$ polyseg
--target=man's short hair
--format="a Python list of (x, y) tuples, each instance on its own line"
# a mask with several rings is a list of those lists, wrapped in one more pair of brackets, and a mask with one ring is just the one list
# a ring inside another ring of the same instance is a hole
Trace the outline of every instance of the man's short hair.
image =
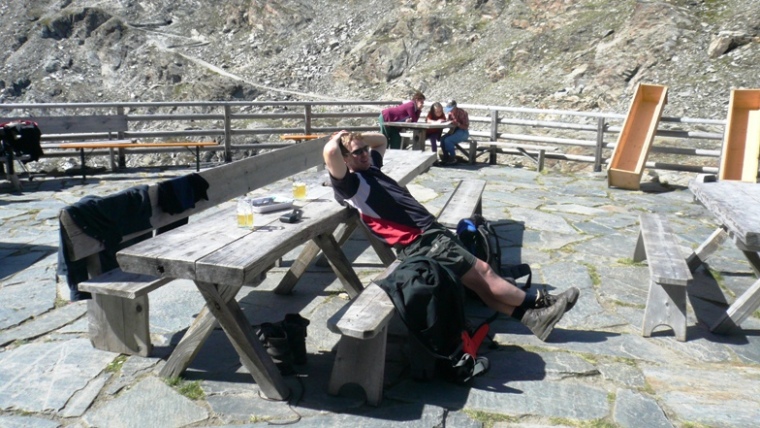
[(346, 145), (355, 140), (358, 141), (363, 141), (363, 134), (356, 132), (350, 132), (342, 135), (339, 141), (339, 145), (342, 156), (348, 156), (350, 153), (350, 151)]
[(412, 100), (418, 100), (425, 101), (426, 98), (424, 94), (418, 91), (417, 92), (416, 91), (412, 97)]

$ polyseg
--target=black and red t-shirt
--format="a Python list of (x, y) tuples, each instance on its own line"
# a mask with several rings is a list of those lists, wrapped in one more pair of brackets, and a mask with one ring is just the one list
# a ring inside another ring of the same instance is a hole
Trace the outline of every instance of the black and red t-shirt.
[(411, 243), (428, 227), (435, 221), (434, 216), (411, 195), (409, 191), (381, 171), (383, 160), (379, 152), (371, 151), (372, 166), (367, 171), (353, 172), (348, 172), (344, 178), (340, 180), (330, 177), (334, 190), (336, 200), (341, 204), (348, 205), (358, 210), (360, 217), (373, 233), (390, 245), (400, 245), (405, 246)]

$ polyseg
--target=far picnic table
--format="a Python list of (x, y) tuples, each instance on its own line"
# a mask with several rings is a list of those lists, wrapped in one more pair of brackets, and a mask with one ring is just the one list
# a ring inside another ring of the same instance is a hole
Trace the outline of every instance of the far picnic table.
[(142, 148), (156, 148), (185, 147), (189, 149), (195, 146), (196, 166), (196, 171), (200, 171), (200, 147), (218, 146), (219, 145), (216, 141), (200, 142), (194, 142), (190, 141), (180, 142), (156, 142), (158, 143), (139, 142), (124, 140), (115, 140), (111, 141), (70, 143), (63, 143), (58, 146), (62, 149), (78, 149), (80, 153), (82, 180), (86, 180), (86, 166), (85, 149), (91, 150), (104, 148), (121, 150), (125, 149)]
[(395, 127), (403, 129), (410, 129), (413, 134), (413, 144), (412, 149), (425, 151), (425, 143), (427, 134), (427, 130), (434, 129), (443, 129), (448, 128), (451, 126), (450, 122), (437, 123), (421, 122), (384, 122), (385, 126)]

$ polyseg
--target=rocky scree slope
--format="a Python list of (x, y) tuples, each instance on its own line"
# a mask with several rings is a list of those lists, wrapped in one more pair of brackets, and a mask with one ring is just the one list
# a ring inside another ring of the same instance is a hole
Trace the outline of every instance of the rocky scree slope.
[(405, 99), (415, 90), (423, 90), (431, 101), (455, 98), (463, 103), (626, 112), (634, 84), (643, 82), (669, 85), (671, 93), (665, 115), (724, 119), (731, 87), (760, 87), (760, 8), (755, 0), (673, 0), (669, 1), (601, 0), (439, 0), (381, 1), (231, 0), (223, 2), (192, 0), (7, 0), (0, 4), (0, 43), (0, 103), (32, 103), (107, 101), (348, 99)]

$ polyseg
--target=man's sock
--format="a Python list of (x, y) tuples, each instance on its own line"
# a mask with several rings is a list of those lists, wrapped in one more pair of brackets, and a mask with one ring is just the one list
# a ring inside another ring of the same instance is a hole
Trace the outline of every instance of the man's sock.
[(522, 303), (517, 307), (513, 310), (512, 317), (518, 320), (522, 319), (526, 311), (535, 307), (536, 301), (538, 296), (536, 292), (532, 290), (528, 290)]

